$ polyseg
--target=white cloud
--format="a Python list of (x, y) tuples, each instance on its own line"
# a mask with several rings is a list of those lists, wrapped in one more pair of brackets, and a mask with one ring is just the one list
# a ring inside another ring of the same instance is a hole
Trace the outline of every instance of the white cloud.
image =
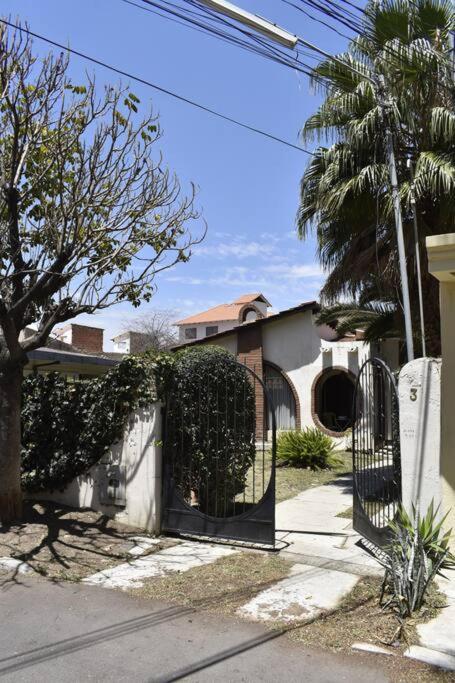
[(295, 264), (284, 263), (280, 264), (275, 264), (268, 266), (263, 270), (283, 277), (290, 280), (298, 280), (306, 278), (323, 277), (324, 273), (318, 264), (301, 264), (303, 265)]

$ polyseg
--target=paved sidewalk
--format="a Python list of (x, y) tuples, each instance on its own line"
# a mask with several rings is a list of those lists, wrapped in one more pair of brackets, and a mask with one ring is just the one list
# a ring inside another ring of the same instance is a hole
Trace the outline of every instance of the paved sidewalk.
[(381, 667), (381, 661), (372, 660), (370, 655), (343, 656), (309, 649), (293, 643), (279, 633), (265, 630), (261, 625), (195, 612), (190, 609), (132, 597), (120, 591), (110, 591), (84, 584), (56, 583), (26, 576), (4, 585), (0, 592), (3, 626), (0, 632), (0, 677), (7, 682), (34, 683), (38, 681), (56, 681), (68, 683), (91, 680), (99, 682), (167, 682), (180, 680), (241, 682), (246, 683), (285, 681), (289, 683), (304, 681), (322, 683), (382, 683), (390, 679)]

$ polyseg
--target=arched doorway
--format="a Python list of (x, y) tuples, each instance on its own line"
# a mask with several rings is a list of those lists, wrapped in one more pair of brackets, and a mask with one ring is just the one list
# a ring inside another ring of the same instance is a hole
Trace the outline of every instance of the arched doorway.
[[(297, 428), (297, 409), (295, 396), (289, 383), (286, 378), (280, 370), (269, 363), (264, 363), (264, 374), (265, 384), (270, 394), (275, 411), (276, 423), (277, 430), (291, 430)], [(269, 413), (268, 418), (269, 429), (271, 424), (271, 416)]]
[(335, 436), (344, 432), (352, 426), (352, 410), (355, 380), (349, 371), (342, 368), (333, 368), (320, 374), (313, 386), (313, 418), (320, 428)]

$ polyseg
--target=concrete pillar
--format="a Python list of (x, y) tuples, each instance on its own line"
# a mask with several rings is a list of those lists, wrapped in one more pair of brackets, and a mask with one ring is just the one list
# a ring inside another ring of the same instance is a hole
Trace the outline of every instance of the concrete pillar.
[(429, 270), (440, 282), (441, 341), (442, 347), (441, 416), (441, 476), (443, 503), (444, 512), (449, 512), (447, 527), (453, 529), (455, 535), (455, 233), (427, 237), (426, 242), (429, 266)]
[(440, 458), (440, 410), (441, 380), (441, 360), (420, 358), (405, 365), (400, 372), (398, 385), (399, 397), (402, 482), (403, 505), (410, 514), (413, 506), (423, 515), (433, 500), (435, 507), (441, 503)]

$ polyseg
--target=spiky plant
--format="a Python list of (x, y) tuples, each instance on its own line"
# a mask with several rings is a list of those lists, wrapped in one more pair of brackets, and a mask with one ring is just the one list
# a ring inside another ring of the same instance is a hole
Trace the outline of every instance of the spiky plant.
[[(329, 60), (320, 63), (314, 70), (315, 85), (323, 83), (325, 98), (321, 106), (305, 123), (302, 133), (305, 140), (316, 139), (327, 143), (318, 147), (302, 178), (298, 226), (300, 237), (305, 238), (312, 229), (317, 235), (319, 260), (329, 274), (322, 290), (322, 301), (329, 307), (341, 298), (350, 302), (340, 319), (342, 326), (347, 317), (363, 312), (367, 324), (374, 318), (371, 336), (402, 329), (395, 229), (384, 141), (386, 118), (393, 131), (401, 198), (414, 324), (418, 328), (414, 261), (412, 191), (414, 187), (422, 250), (426, 235), (455, 231), (455, 84), (450, 49), (450, 31), (454, 29), (454, 8), (450, 0), (385, 0), (368, 3), (365, 9), (362, 34), (350, 44), (347, 52), (338, 56), (342, 63)], [(439, 312), (437, 281), (428, 274), (426, 259), (423, 259), (424, 300), (428, 349), (433, 355), (440, 351)], [(412, 185), (408, 160), (414, 165), (415, 181)], [(390, 106), (382, 107), (384, 93)]]
[(414, 507), (410, 516), (403, 507), (399, 508), (396, 519), (391, 523), (393, 537), (386, 554), (377, 558), (385, 568), (385, 575), (383, 585), (383, 596), (386, 591), (390, 596), (385, 605), (393, 607), (401, 618), (407, 617), (422, 607), (427, 591), (434, 578), (447, 569), (455, 569), (455, 557), (451, 552), (449, 546), (451, 531), (444, 532), (442, 528), (447, 516), (440, 519), (439, 506), (435, 509), (432, 501), (425, 515), (418, 514)]
[(331, 468), (342, 462), (333, 454), (334, 448), (334, 444), (331, 438), (316, 428), (308, 428), (301, 430), (296, 430), (281, 432), (278, 437), (277, 442), (277, 459), (282, 464), (297, 467), (306, 467), (314, 470)]

